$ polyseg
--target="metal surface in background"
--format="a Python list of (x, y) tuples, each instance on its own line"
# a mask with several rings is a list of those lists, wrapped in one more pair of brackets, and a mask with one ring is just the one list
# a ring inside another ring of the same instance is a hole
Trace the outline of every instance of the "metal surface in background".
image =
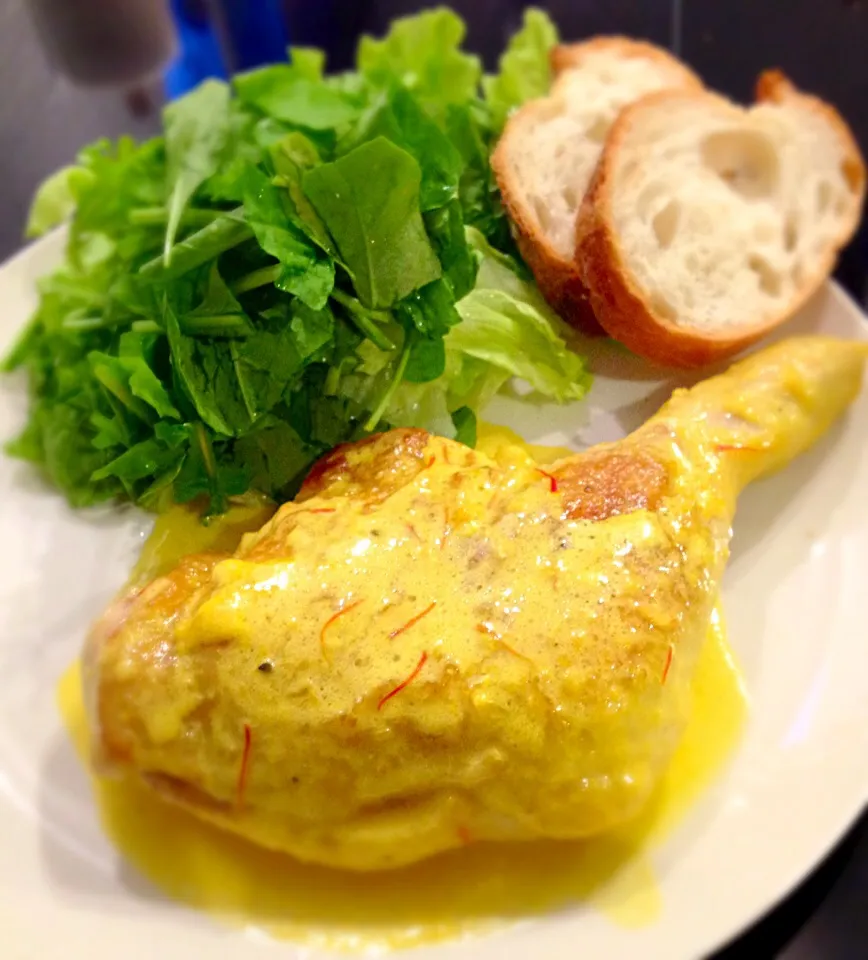
[(48, 56), (40, 43), (35, 23), (27, 8), (31, 0), (1, 0), (0, 5), (0, 74), (4, 93), (0, 100), (0, 261), (12, 253), (23, 243), (21, 237), (32, 192), (38, 183), (58, 167), (71, 161), (79, 147), (100, 137), (128, 133), (138, 138), (150, 137), (159, 127), (158, 107), (162, 99), (162, 86), (159, 82), (131, 91), (125, 88), (78, 88), (49, 65)]
[[(0, 101), (0, 260), (18, 248), (31, 192), (46, 175), (73, 158), (78, 147), (99, 137), (129, 133), (141, 139), (158, 131), (163, 84), (141, 80), (169, 55), (171, 44), (157, 10), (164, 0), (1, 0), (0, 5), (0, 75), (5, 93)], [(539, 3), (550, 11), (566, 39), (613, 32), (643, 37), (676, 50), (715, 88), (744, 101), (751, 98), (753, 79), (763, 67), (780, 66), (798, 83), (837, 104), (868, 153), (868, 0), (553, 0)], [(868, 960), (868, 819), (863, 819), (808, 881), (751, 931), (716, 956), (715, 960), (739, 960), (750, 957), (790, 960)], [(119, 87), (79, 88), (49, 65), (51, 57), (79, 80), (104, 80), (96, 66), (58, 48), (58, 38), (40, 44), (39, 32), (46, 33), (44, 11), (81, 5), (114, 9), (112, 14), (132, 16), (136, 6), (150, 24), (115, 65), (113, 79), (126, 81)], [(287, 30), (294, 43), (325, 46), (332, 69), (349, 66), (360, 32), (383, 32), (390, 19), (424, 5), (406, 0), (282, 0)], [(468, 43), (492, 65), (506, 38), (519, 24), (525, 4), (516, 0), (458, 0), (452, 4), (469, 21)], [(838, 278), (863, 304), (868, 286), (868, 234), (865, 227), (840, 261)], [(224, 10), (221, 39), (236, 51), (238, 46), (226, 32), (246, 11), (240, 0), (177, 0), (198, 16), (216, 6)], [(281, 0), (256, 0), (276, 6)]]
[(157, 76), (175, 52), (175, 33), (167, 0), (29, 0), (28, 7), (46, 55), (57, 70), (76, 82), (84, 84), (135, 83), (148, 76)]

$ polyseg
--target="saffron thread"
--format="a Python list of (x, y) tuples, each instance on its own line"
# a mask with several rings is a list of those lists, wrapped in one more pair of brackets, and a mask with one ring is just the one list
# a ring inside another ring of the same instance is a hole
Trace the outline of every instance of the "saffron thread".
[(297, 516), (304, 513), (317, 514), (328, 514), (336, 512), (336, 508), (304, 508), (293, 512), (290, 516)]
[(392, 631), (389, 635), (389, 639), (393, 639), (408, 630), (431, 612), (436, 605), (436, 601), (434, 601), (424, 610), (412, 618), (400, 627)]
[(379, 702), (377, 707), (378, 711), (393, 697), (400, 693), (403, 690), (419, 675), (428, 657), (427, 652), (423, 652), (418, 663), (410, 675), (382, 698)]
[(333, 623), (345, 614), (356, 608), (363, 602), (363, 597), (343, 607), (330, 617), (325, 623), (321, 629), (320, 634), (320, 640), (322, 652), (325, 659), (329, 660), (328, 652), (325, 641), (325, 636), (328, 629)]
[(661, 683), (665, 684), (673, 659), (674, 650), (672, 644), (670, 644), (668, 649), (667, 656), (662, 674)]

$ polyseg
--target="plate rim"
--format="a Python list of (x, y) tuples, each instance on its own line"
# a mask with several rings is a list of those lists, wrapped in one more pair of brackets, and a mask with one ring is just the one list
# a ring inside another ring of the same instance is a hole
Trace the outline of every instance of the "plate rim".
[[(816, 854), (810, 857), (810, 864), (800, 868), (794, 867), (787, 882), (775, 884), (776, 890), (757, 903), (750, 914), (745, 913), (735, 926), (721, 917), (716, 931), (708, 930), (703, 943), (695, 943), (704, 957), (721, 950), (748, 932), (791, 896), (803, 882), (810, 878), (854, 826), (868, 811), (868, 774), (866, 774), (861, 802), (846, 814), (842, 812), (833, 837), (830, 833), (822, 842), (817, 842)], [(0, 279), (18, 270), (28, 273), (27, 267), (35, 261), (51, 256), (52, 248), (59, 254), (66, 227), (60, 227), (25, 245), (0, 264)], [(836, 309), (843, 311), (853, 320), (860, 331), (860, 339), (868, 340), (868, 316), (855, 298), (835, 280), (830, 278), (816, 293), (815, 298), (827, 290), (831, 293)], [(493, 937), (486, 936), (470, 941), (480, 948), (485, 942), (506, 946), (507, 941), (519, 932), (514, 926), (501, 931)], [(12, 342), (22, 326), (0, 319), (0, 332)], [(535, 923), (544, 923), (552, 914), (525, 918)], [(435, 950), (460, 946), (458, 941), (436, 945)], [(412, 952), (421, 956), (431, 948), (421, 947)], [(405, 951), (395, 951), (395, 956), (403, 956)]]

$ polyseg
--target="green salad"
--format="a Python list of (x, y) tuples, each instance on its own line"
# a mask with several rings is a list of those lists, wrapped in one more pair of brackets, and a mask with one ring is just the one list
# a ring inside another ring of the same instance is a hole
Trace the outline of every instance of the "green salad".
[(362, 38), (355, 71), (327, 76), (321, 50), (292, 48), (288, 62), (239, 75), (230, 84), (209, 80), (164, 110), (163, 135), (138, 145), (128, 138), (95, 143), (43, 184), (33, 203), (27, 232), (34, 237), (70, 218), (65, 262), (39, 284), (39, 309), (6, 362), (6, 370), (25, 368), (30, 388), (29, 422), (8, 451), (38, 465), (74, 506), (123, 497), (152, 510), (201, 497), (209, 514), (224, 511), (228, 498), (254, 489), (281, 501), (293, 495), (311, 463), (334, 445), (394, 426), (412, 425), (474, 444), (477, 411), (514, 375), (558, 402), (582, 398), (590, 384), (585, 362), (566, 345), (570, 333), (544, 302), (516, 252), (489, 165), (489, 153), (511, 108), (549, 89), (548, 54), (557, 34), (545, 14), (532, 10), (502, 56), (497, 75), (484, 76), (478, 58), (461, 50), (465, 25), (452, 11), (441, 8), (396, 21), (384, 39)]

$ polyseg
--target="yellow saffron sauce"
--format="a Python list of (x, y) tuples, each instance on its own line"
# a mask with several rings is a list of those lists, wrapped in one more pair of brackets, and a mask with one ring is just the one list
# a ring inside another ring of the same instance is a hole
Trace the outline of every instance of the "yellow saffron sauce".
[[(410, 947), (458, 936), (477, 934), (576, 903), (600, 910), (615, 923), (635, 927), (654, 922), (662, 903), (650, 855), (718, 774), (738, 742), (746, 712), (746, 695), (717, 609), (693, 680), (693, 712), (685, 735), (652, 803), (638, 819), (608, 836), (584, 842), (530, 842), (515, 844), (475, 844), (399, 870), (359, 874), (303, 864), (285, 855), (261, 849), (165, 802), (137, 780), (92, 779), (104, 830), (121, 855), (170, 898), (236, 926), (258, 928), (268, 935), (317, 947), (348, 951)], [(259, 528), (274, 509), (268, 504), (252, 502), (233, 509), (220, 521), (204, 527), (191, 511), (176, 507), (158, 518), (132, 578), (145, 580), (167, 569), (183, 554), (204, 550), (232, 550), (244, 532)], [(88, 761), (88, 733), (81, 692), (80, 669), (76, 663), (63, 678), (58, 691), (61, 714), (84, 763)], [(496, 460), (507, 446), (522, 446), (542, 465), (569, 454), (567, 450), (526, 445), (508, 428), (480, 425), (478, 447)]]

